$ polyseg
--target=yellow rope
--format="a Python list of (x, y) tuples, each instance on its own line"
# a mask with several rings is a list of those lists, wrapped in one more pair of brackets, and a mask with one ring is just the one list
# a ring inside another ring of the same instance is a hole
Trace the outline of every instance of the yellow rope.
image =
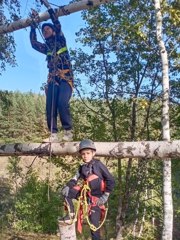
[(83, 215), (85, 219), (86, 219), (89, 226), (92, 231), (96, 231), (101, 228), (105, 221), (107, 216), (108, 208), (109, 207), (105, 208), (105, 215), (103, 220), (99, 226), (97, 227), (96, 227), (90, 222), (89, 218), (88, 209), (88, 204), (89, 206), (87, 199), (87, 192), (91, 190), (87, 182), (83, 187), (81, 191), (80, 195), (78, 199), (77, 207), (75, 216), (75, 220), (74, 221), (78, 220), (77, 219), (77, 216), (80, 209), (81, 203), (84, 206), (83, 211)]

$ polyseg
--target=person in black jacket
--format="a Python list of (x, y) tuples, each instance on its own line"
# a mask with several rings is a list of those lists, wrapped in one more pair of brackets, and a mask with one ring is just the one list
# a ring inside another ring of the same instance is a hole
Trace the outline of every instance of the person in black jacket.
[[(64, 131), (64, 135), (62, 140), (67, 141), (71, 141), (73, 137), (72, 130), (72, 121), (70, 111), (69, 102), (72, 94), (73, 82), (73, 76), (69, 53), (67, 48), (66, 41), (63, 33), (61, 29), (61, 25), (55, 12), (50, 6), (46, 0), (41, 0), (48, 9), (48, 12), (53, 23), (44, 23), (42, 26), (42, 34), (46, 42), (42, 43), (37, 40), (36, 29), (36, 24), (31, 25), (30, 37), (30, 41), (33, 48), (41, 53), (46, 55), (47, 65), (49, 71), (47, 83), (46, 88), (46, 112), (47, 122), (48, 128), (51, 134), (47, 139), (43, 140), (43, 142), (57, 142), (59, 141), (57, 133), (58, 132), (57, 123), (57, 115), (59, 114), (62, 127)], [(36, 13), (33, 9), (32, 16)]]
[[(91, 190), (90, 195), (86, 196), (89, 198), (88, 200), (92, 206), (91, 207), (91, 211), (89, 218), (92, 224), (97, 228), (98, 228), (101, 217), (101, 212), (104, 205), (108, 200), (110, 193), (114, 190), (115, 182), (114, 178), (105, 165), (101, 161), (94, 158), (96, 152), (96, 148), (93, 141), (88, 139), (80, 141), (79, 148), (79, 152), (83, 160), (84, 164), (80, 166), (80, 167), (75, 175), (66, 185), (62, 190), (62, 193), (65, 199), (65, 201), (69, 209), (69, 213), (64, 218), (60, 219), (60, 222), (70, 223), (73, 218), (75, 216), (74, 212), (73, 199), (77, 199), (80, 195), (82, 188), (78, 188), (78, 181), (81, 180), (88, 182)], [(100, 230), (95, 231), (91, 229), (92, 240), (100, 240)]]

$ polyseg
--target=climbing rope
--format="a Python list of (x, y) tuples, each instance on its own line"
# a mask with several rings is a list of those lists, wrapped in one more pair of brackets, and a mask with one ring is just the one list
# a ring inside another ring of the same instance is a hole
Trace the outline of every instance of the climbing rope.
[[(37, 28), (39, 33), (43, 40), (44, 44), (46, 44), (48, 50), (50, 51), (50, 49), (46, 42), (46, 41), (41, 31), (39, 21), (39, 15), (37, 11), (33, 9), (31, 9), (32, 13), (30, 16), (33, 22), (35, 28)], [(47, 175), (48, 183), (48, 194), (47, 192), (48, 197), (48, 201), (50, 201), (50, 179), (51, 173), (52, 155), (52, 144), (50, 140), (49, 145), (49, 156), (48, 173), (48, 177)], [(52, 89), (51, 109), (51, 124), (50, 135), (50, 139), (52, 136), (53, 119), (54, 105), (54, 92), (55, 84), (53, 84)], [(56, 37), (55, 40), (54, 47), (51, 53), (53, 57), (53, 68), (55, 72), (56, 70), (56, 53), (57, 41)], [(55, 83), (55, 74), (53, 74), (52, 77), (52, 82)], [(41, 2), (42, 5), (43, 3), (43, 1), (39, 1)]]
[[(51, 132), (50, 139), (52, 136), (53, 121), (54, 105), (54, 99), (55, 83), (55, 76), (51, 77), (53, 78), (52, 96), (51, 105), (51, 125), (50, 134)], [(50, 140), (49, 145), (50, 143), (49, 154), (50, 152), (49, 159), (49, 165), (48, 180), (48, 199), (50, 202), (50, 179), (51, 173), (52, 157), (52, 144)], [(55, 43), (53, 51), (53, 53), (51, 54), (55, 55), (56, 53), (56, 37), (55, 39)], [(54, 59), (56, 58), (54, 56), (53, 61), (53, 68), (56, 69), (56, 64)]]
[(82, 208), (84, 220), (85, 218), (87, 222), (89, 226), (89, 227), (92, 231), (96, 231), (100, 229), (103, 225), (107, 217), (108, 207), (108, 205), (105, 209), (105, 212), (104, 217), (102, 221), (98, 227), (94, 226), (91, 222), (89, 218), (89, 206), (90, 204), (88, 202), (88, 192), (92, 191), (91, 190), (87, 182), (83, 185), (83, 186), (81, 190), (80, 195), (78, 199), (77, 206), (74, 219), (70, 216), (70, 209), (68, 204), (67, 203), (67, 208), (69, 215), (71, 221), (70, 221), (69, 225), (77, 221), (79, 212), (81, 209)]
[[(61, 77), (59, 78), (64, 79), (72, 86), (72, 82), (71, 84), (70, 83), (72, 79), (72, 76), (68, 76), (67, 78), (66, 73), (71, 72), (70, 69), (60, 69), (60, 72), (56, 64), (57, 58), (62, 61), (63, 66), (63, 62), (59, 55), (68, 50), (66, 46), (57, 50), (57, 39), (55, 36), (54, 41), (54, 45), (49, 47), (45, 39), (40, 28), (40, 21), (38, 12), (32, 8), (32, 12), (30, 16), (32, 20), (32, 22), (34, 26), (38, 31), (43, 40), (43, 41), (47, 48), (48, 52), (47, 51), (47, 56), (52, 57), (51, 61), (53, 68), (52, 73), (48, 73), (48, 80), (52, 81), (51, 104), (51, 120), (50, 127), (51, 125), (50, 132), (50, 138), (52, 138), (53, 130), (53, 118), (54, 114), (55, 92), (56, 76)], [(48, 174), (47, 178), (48, 182), (48, 201), (50, 201), (50, 178), (51, 174), (52, 156), (52, 143), (50, 140), (49, 145), (49, 157)], [(50, 3), (46, 0), (40, 0), (41, 5), (45, 5), (46, 8), (49, 9), (51, 8)], [(43, 88), (46, 88), (46, 84), (45, 87)]]

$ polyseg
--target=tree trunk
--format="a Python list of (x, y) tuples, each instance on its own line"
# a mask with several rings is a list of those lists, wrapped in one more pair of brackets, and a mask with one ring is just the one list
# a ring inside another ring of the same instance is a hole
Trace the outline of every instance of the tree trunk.
[[(65, 6), (61, 6), (61, 7), (54, 9), (57, 11), (57, 15), (60, 16), (69, 15), (69, 14), (83, 10), (90, 9), (93, 7), (95, 7), (112, 1), (110, 0), (80, 0), (82, 1), (72, 3)], [(32, 19), (31, 18), (27, 18), (25, 19), (21, 19), (17, 21), (3, 25), (0, 26), (0, 34), (10, 33), (11, 32), (21, 29), (25, 28), (31, 25), (32, 21)], [(49, 13), (47, 12), (43, 13), (40, 13), (39, 16), (39, 22), (45, 21), (49, 19)]]
[[(163, 107), (162, 110), (162, 126), (163, 140), (166, 141), (170, 141), (169, 117), (169, 77), (168, 73), (169, 69), (168, 64), (168, 58), (166, 48), (163, 40), (162, 27), (162, 18), (160, 0), (155, 0), (156, 20), (156, 27), (157, 39), (159, 47), (162, 64), (162, 72), (163, 96), (162, 103)], [(162, 236), (162, 240), (172, 240), (173, 236), (173, 209), (172, 196), (171, 175), (171, 159), (169, 158), (164, 158), (163, 164), (163, 192), (164, 212), (163, 229)]]
[[(153, 158), (158, 159), (174, 157), (180, 157), (180, 140), (176, 140), (171, 142), (165, 141), (129, 142), (94, 142), (97, 149), (96, 154), (98, 156), (106, 156), (118, 158)], [(79, 142), (67, 142), (65, 143), (61, 142), (58, 143), (27, 143), (5, 144), (0, 144), (0, 156), (23, 156), (28, 155), (49, 156), (51, 150), (52, 155), (60, 156), (65, 155), (78, 155), (78, 150)]]
[(77, 240), (76, 233), (76, 224), (74, 223), (70, 224), (66, 224), (61, 222), (59, 222), (59, 228), (60, 236), (60, 240)]

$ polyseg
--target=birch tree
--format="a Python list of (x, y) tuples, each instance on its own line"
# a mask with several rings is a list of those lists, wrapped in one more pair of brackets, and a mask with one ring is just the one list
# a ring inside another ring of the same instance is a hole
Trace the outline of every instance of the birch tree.
[[(96, 155), (98, 156), (102, 156), (122, 158), (152, 158), (161, 159), (165, 157), (180, 157), (180, 140), (170, 142), (158, 141), (149, 141), (143, 142), (145, 141), (135, 142), (95, 142), (96, 148), (97, 148)], [(0, 144), (0, 156), (9, 156), (13, 155), (22, 156), (26, 156), (24, 155), (31, 156), (35, 155), (44, 156), (49, 156), (50, 150), (53, 155), (59, 156), (66, 155), (78, 155), (78, 150), (79, 142), (60, 142), (58, 143), (26, 143), (4, 144)]]
[[(110, 2), (109, 0), (105, 1), (106, 0), (91, 0), (91, 2), (88, 0), (80, 0), (82, 1), (77, 1), (73, 3), (71, 3), (65, 6), (60, 6), (60, 7), (55, 9), (57, 16), (63, 16), (68, 15), (75, 12), (87, 9), (91, 9), (93, 7), (100, 6), (98, 5), (104, 4)], [(10, 23), (1, 25), (0, 28), (0, 34), (10, 33), (11, 32), (28, 27), (29, 26), (32, 24), (33, 20), (31, 17), (28, 17), (24, 19), (19, 19)], [(39, 13), (39, 18), (37, 22), (41, 23), (40, 22), (50, 19), (49, 13), (46, 11), (47, 12)]]
[[(104, 6), (96, 12), (88, 12), (84, 19), (88, 22), (89, 26), (83, 30), (81, 28), (81, 34), (83, 33), (84, 38), (82, 42), (85, 46), (89, 46), (92, 50), (92, 54), (83, 53), (81, 49), (75, 59), (75, 71), (80, 70), (78, 71), (86, 75), (90, 86), (94, 85), (94, 91), (92, 91), (92, 98), (95, 97), (107, 99), (110, 95), (110, 103), (112, 103), (116, 94), (116, 98), (120, 99), (128, 95), (132, 104), (132, 115), (128, 114), (124, 122), (129, 121), (129, 126), (131, 126), (123, 139), (124, 142), (128, 137), (132, 140), (141, 139), (158, 139), (162, 138), (159, 118), (162, 111), (153, 111), (152, 102), (158, 102), (161, 97), (161, 62), (159, 58), (158, 48), (155, 31), (155, 24), (153, 7), (152, 2), (132, 1), (127, 3), (127, 1), (117, 1), (115, 4), (108, 7)], [(129, 159), (129, 164), (126, 165), (127, 170), (124, 175), (125, 181), (125, 192), (119, 197), (124, 199), (123, 204), (120, 198), (117, 219), (117, 230), (118, 234), (117, 239), (121, 239), (130, 229), (128, 219), (128, 212), (132, 203), (131, 201), (133, 189), (135, 182), (133, 176), (138, 176), (133, 171), (132, 163), (135, 159)], [(116, 118), (114, 118), (116, 124), (114, 129), (118, 138), (122, 139), (122, 136), (119, 136), (120, 131), (120, 127), (125, 125), (124, 123), (120, 126), (117, 120), (121, 118), (122, 111), (114, 111)], [(102, 50), (102, 45), (106, 57), (104, 65), (99, 62), (101, 52), (98, 44), (99, 42)], [(106, 66), (108, 71), (113, 70), (108, 76), (108, 81), (103, 80), (103, 66)], [(144, 98), (145, 109), (147, 109), (147, 114), (145, 118), (140, 109), (140, 103), (143, 103), (140, 98)], [(118, 60), (111, 63), (109, 56), (111, 53), (116, 55)], [(166, 18), (166, 24), (170, 31), (170, 24)], [(151, 127), (157, 125), (157, 131)], [(112, 113), (105, 115), (110, 116), (114, 117)], [(104, 113), (102, 113), (99, 118), (103, 117)], [(159, 108), (163, 107), (159, 103)], [(167, 34), (169, 40), (169, 31)], [(120, 187), (119, 192), (121, 191), (122, 187)], [(127, 231), (126, 224), (129, 228)], [(108, 85), (105, 84), (107, 81)]]
[[(159, 0), (155, 0), (154, 3), (155, 3), (156, 17), (156, 28), (157, 40), (159, 48), (161, 58), (162, 66), (162, 85), (163, 89), (162, 108), (162, 132), (163, 140), (166, 141), (170, 141), (169, 115), (169, 76), (168, 71), (169, 73), (168, 60), (168, 56), (164, 41), (163, 42), (162, 24), (163, 20), (162, 13), (162, 2)], [(162, 240), (172, 240), (173, 236), (173, 208), (172, 197), (171, 174), (171, 160), (170, 158), (167, 158), (163, 159), (163, 194), (164, 210), (163, 229), (162, 236)]]

